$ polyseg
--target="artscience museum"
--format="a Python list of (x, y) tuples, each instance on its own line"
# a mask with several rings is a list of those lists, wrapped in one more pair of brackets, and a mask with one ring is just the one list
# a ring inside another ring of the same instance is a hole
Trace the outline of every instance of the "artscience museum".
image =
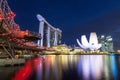
[(87, 39), (86, 35), (82, 35), (81, 38), (81, 43), (79, 39), (76, 39), (79, 46), (85, 50), (96, 51), (102, 46), (100, 45), (102, 44), (98, 43), (98, 38), (95, 32), (91, 32), (90, 34), (89, 41)]

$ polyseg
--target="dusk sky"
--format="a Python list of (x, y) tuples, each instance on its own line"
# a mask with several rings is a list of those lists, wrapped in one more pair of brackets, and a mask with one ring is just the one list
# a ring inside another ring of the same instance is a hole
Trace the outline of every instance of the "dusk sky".
[(101, 35), (111, 35), (113, 38), (114, 43), (115, 41), (115, 46), (119, 46), (120, 44), (120, 0), (8, 0), (8, 3), (12, 10), (12, 11), (16, 13), (16, 15), (15, 20), (17, 24), (19, 24), (21, 29), (24, 30), (28, 29), (29, 30), (33, 31), (38, 32), (38, 28), (39, 22), (36, 17), (37, 14), (41, 14), (51, 25), (62, 30), (62, 43), (65, 43), (69, 45), (74, 45), (78, 46), (76, 40), (76, 38), (81, 38), (79, 37), (83, 34), (89, 35), (86, 37), (89, 37), (90, 32), (96, 32), (98, 36)]

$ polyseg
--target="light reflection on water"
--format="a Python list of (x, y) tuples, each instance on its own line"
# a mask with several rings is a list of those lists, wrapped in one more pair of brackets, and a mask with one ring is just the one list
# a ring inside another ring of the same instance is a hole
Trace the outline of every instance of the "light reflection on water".
[[(120, 64), (119, 60), (119, 56), (113, 55), (48, 55), (44, 58), (40, 57), (39, 58), (35, 58), (31, 60), (30, 60), (26, 63), (25, 67), (24, 67), (19, 71), (17, 73), (14, 77), (13, 80), (120, 80), (119, 76), (119, 72), (120, 68), (119, 69)], [(29, 70), (29, 73), (25, 72), (28, 70)]]

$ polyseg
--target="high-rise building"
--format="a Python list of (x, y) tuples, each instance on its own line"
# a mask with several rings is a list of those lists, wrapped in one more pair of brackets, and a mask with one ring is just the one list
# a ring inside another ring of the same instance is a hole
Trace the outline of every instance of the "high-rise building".
[(39, 33), (41, 34), (41, 38), (42, 39), (38, 40), (38, 45), (42, 47), (45, 46), (46, 47), (50, 47), (55, 46), (61, 44), (62, 30), (61, 30), (58, 28), (56, 28), (51, 25), (46, 21), (44, 17), (42, 17), (39, 13), (37, 16), (37, 20), (38, 19), (40, 23), (39, 24)]
[(114, 52), (113, 40), (111, 36), (106, 36), (102, 35), (99, 37), (99, 41), (102, 45), (100, 49), (101, 51)]

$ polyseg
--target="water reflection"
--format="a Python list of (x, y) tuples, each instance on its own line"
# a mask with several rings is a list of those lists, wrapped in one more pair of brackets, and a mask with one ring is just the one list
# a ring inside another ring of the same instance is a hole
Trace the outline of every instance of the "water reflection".
[(102, 73), (104, 68), (103, 67), (103, 55), (90, 55), (92, 56), (86, 55), (82, 55), (84, 56), (80, 56), (80, 59), (78, 65), (78, 72), (80, 76), (81, 74), (79, 73), (82, 73), (83, 77), (84, 80), (88, 80), (92, 78), (92, 80), (95, 79), (93, 80), (98, 80), (102, 77)]
[[(117, 63), (116, 64), (116, 59), (115, 55), (112, 55), (111, 57), (111, 61), (112, 73), (115, 80), (119, 79), (117, 78), (118, 74)], [(113, 66), (113, 64), (114, 64), (114, 65)]]
[(118, 80), (120, 79), (118, 75), (119, 75), (119, 66), (117, 62), (119, 62), (118, 60), (119, 57), (115, 55), (58, 55), (49, 55), (43, 58), (41, 57), (33, 59), (28, 61), (24, 67), (19, 71), (18, 72), (13, 79), (14, 80)]

